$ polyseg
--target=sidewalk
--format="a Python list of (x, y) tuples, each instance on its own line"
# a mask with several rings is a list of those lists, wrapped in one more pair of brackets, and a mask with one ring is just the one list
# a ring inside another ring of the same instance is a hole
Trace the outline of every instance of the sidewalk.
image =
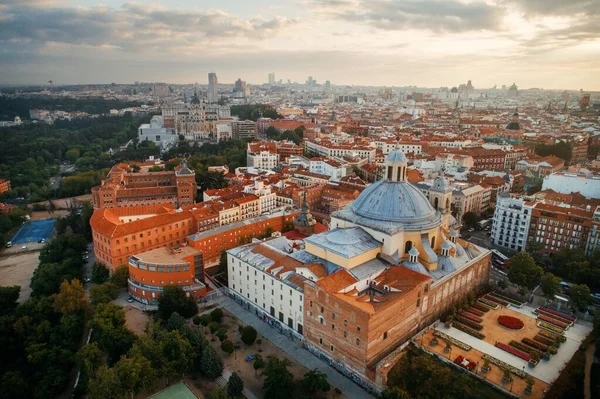
[(367, 399), (373, 397), (357, 385), (338, 372), (326, 363), (302, 348), (298, 342), (293, 342), (279, 332), (260, 320), (253, 314), (244, 309), (229, 297), (223, 296), (216, 301), (216, 303), (234, 315), (243, 322), (255, 328), (262, 336), (305, 367), (310, 370), (317, 369), (327, 375), (328, 381), (332, 387), (340, 389), (347, 398), (358, 399)]

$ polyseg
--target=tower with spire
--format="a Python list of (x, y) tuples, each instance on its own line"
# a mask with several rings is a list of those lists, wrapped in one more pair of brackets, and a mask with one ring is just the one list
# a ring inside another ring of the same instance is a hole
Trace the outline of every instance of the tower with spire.
[(299, 215), (294, 219), (294, 225), (296, 230), (302, 234), (306, 236), (311, 236), (314, 232), (314, 228), (316, 221), (313, 216), (310, 212), (307, 202), (306, 193), (306, 189), (303, 194), (303, 201), (301, 207), (301, 211)]

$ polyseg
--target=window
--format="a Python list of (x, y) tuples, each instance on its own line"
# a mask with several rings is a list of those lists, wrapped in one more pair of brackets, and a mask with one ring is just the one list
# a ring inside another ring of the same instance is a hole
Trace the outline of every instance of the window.
[(386, 338), (387, 340), (388, 334), (387, 330), (386, 332), (384, 332), (383, 337), (384, 341)]
[(344, 338), (348, 337), (347, 336), (347, 331), (344, 331), (343, 334)]
[(346, 320), (344, 320), (344, 326), (347, 326), (348, 325), (348, 321)]
[(360, 334), (361, 330), (359, 326), (357, 326), (357, 333)]
[(321, 338), (319, 338), (319, 342), (322, 346), (323, 344), (323, 339)]
[(333, 352), (334, 352), (334, 346), (332, 345), (330, 345), (330, 351)]
[(356, 345), (359, 346), (360, 344), (360, 339), (357, 338), (356, 341)]
[(335, 330), (335, 324), (332, 324), (331, 327), (334, 332)]
[(336, 317), (335, 313), (332, 313), (332, 319), (335, 319)]
[(324, 311), (324, 307), (321, 307), (320, 310), (322, 314)]

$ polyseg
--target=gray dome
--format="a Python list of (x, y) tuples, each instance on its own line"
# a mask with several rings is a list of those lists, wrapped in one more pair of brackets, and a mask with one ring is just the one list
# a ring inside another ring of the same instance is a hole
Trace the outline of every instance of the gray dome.
[(366, 188), (351, 205), (352, 209), (354, 213), (363, 217), (380, 221), (399, 222), (403, 224), (425, 221), (436, 217), (436, 211), (418, 188), (407, 182), (393, 182), (385, 180), (381, 180)]
[(408, 162), (408, 160), (403, 152), (399, 150), (394, 150), (388, 154), (387, 159), (386, 157), (386, 162)]

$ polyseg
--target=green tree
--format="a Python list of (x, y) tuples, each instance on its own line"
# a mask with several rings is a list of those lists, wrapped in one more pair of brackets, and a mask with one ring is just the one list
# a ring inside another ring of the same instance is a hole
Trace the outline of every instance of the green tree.
[(253, 367), (255, 371), (255, 376), (257, 372), (257, 371), (265, 366), (265, 364), (264, 360), (260, 354), (256, 354), (255, 357), (253, 365)]
[(246, 325), (242, 330), (241, 336), (241, 340), (246, 344), (248, 345), (252, 345), (256, 339), (257, 337), (257, 331), (252, 326)]
[(476, 228), (480, 218), (478, 215), (473, 212), (466, 212), (463, 216), (462, 220), (465, 224), (467, 226), (471, 228)]
[(122, 265), (117, 267), (114, 273), (110, 276), (109, 281), (114, 284), (118, 287), (126, 288), (127, 287), (127, 283), (129, 276), (129, 269), (127, 265)]
[(102, 263), (98, 262), (94, 262), (92, 269), (91, 281), (96, 284), (101, 284), (107, 281), (109, 277), (109, 270)]
[(221, 375), (223, 370), (223, 361), (210, 344), (207, 342), (203, 348), (201, 358), (200, 371), (209, 378), (214, 379)]
[(407, 392), (396, 387), (389, 388), (389, 387), (383, 391), (379, 397), (381, 399), (410, 399), (410, 397)]
[(223, 316), (223, 312), (222, 309), (218, 308), (215, 308), (214, 310), (210, 312), (211, 319), (216, 322), (219, 323)]
[(291, 364), (291, 362), (285, 358), (281, 359), (271, 355), (268, 360), (263, 374), (265, 378), (263, 386), (264, 399), (275, 399), (285, 397), (292, 397), (294, 389), (293, 382), (293, 374), (287, 369)]
[(574, 284), (569, 287), (569, 294), (571, 306), (575, 309), (580, 311), (584, 311), (593, 301), (590, 290), (588, 286), (584, 284)]
[(71, 163), (75, 163), (80, 156), (80, 152), (78, 149), (74, 148), (66, 152), (65, 155), (66, 159)]
[(115, 369), (104, 365), (97, 370), (96, 375), (91, 378), (89, 384), (88, 397), (91, 399), (121, 399), (126, 392), (123, 388), (123, 386)]
[(102, 304), (96, 305), (96, 311), (89, 325), (94, 329), (94, 338), (100, 348), (108, 354), (110, 359), (115, 362), (130, 349), (135, 340), (135, 336), (125, 326), (125, 313), (122, 308), (112, 303)]
[(193, 351), (190, 342), (181, 335), (179, 331), (172, 331), (170, 332), (165, 332), (160, 334), (159, 346), (162, 357), (162, 363), (161, 374), (164, 376), (168, 376), (172, 374), (183, 374), (191, 370), (193, 363)]
[(207, 396), (207, 399), (230, 399), (229, 395), (225, 387), (217, 387), (211, 391)]
[(540, 282), (543, 274), (543, 269), (535, 263), (532, 257), (528, 254), (522, 252), (510, 258), (507, 265), (509, 281), (520, 286), (531, 290), (537, 286)]
[(228, 354), (232, 354), (235, 349), (232, 341), (230, 340), (223, 340), (221, 344), (221, 349)]
[(330, 389), (330, 385), (327, 380), (327, 375), (321, 372), (316, 369), (312, 369), (305, 373), (300, 383), (304, 390), (309, 393), (314, 394), (318, 392), (328, 392)]
[(275, 127), (271, 126), (269, 126), (265, 131), (267, 138), (274, 140), (276, 140), (279, 136), (279, 132)]
[(193, 323), (195, 326), (199, 326), (201, 323), (201, 317), (199, 315), (195, 315), (193, 319)]
[(90, 300), (93, 305), (96, 305), (102, 303), (108, 303), (117, 298), (119, 294), (119, 288), (114, 284), (109, 282), (105, 282), (105, 283), (92, 286), (90, 290)]
[(212, 319), (210, 315), (208, 314), (204, 314), (200, 316), (200, 323), (203, 327), (203, 331), (212, 321)]
[(240, 376), (235, 372), (233, 372), (230, 377), (227, 384), (227, 392), (230, 397), (236, 397), (241, 396), (242, 392), (244, 388), (244, 383)]
[(70, 281), (64, 281), (60, 286), (60, 291), (52, 296), (54, 299), (54, 306), (56, 310), (64, 314), (79, 312), (85, 309), (87, 304), (85, 297), (85, 291), (81, 283), (77, 278)]
[(96, 343), (92, 341), (92, 343), (86, 345), (81, 348), (77, 355), (77, 360), (81, 367), (84, 374), (90, 377), (94, 376), (97, 370), (100, 366), (104, 364), (104, 357), (102, 352)]
[(561, 284), (560, 286), (561, 279), (548, 272), (544, 274), (541, 280), (541, 288), (545, 297), (553, 301), (555, 295), (561, 292)]
[(182, 330), (185, 325), (186, 325), (186, 319), (176, 312), (173, 312), (167, 321), (166, 326), (166, 331)]
[(20, 293), (21, 286), (0, 286), (0, 316), (7, 315), (13, 312), (17, 307), (18, 303), (17, 303)]
[(156, 370), (153, 369), (150, 361), (144, 357), (139, 352), (127, 356), (123, 356), (117, 363), (114, 368), (119, 380), (121, 384), (122, 390), (130, 394), (132, 398), (136, 394), (151, 387), (156, 377)]
[(158, 315), (163, 320), (168, 320), (172, 313), (176, 312), (185, 318), (193, 316), (197, 313), (197, 305), (194, 298), (186, 296), (185, 292), (181, 287), (175, 286), (166, 286), (158, 300)]
[(5, 399), (24, 399), (28, 398), (27, 391), (28, 393), (28, 388), (27, 383), (21, 372), (17, 371), (10, 370), (3, 374), (0, 378), (0, 387), (2, 387), (2, 392), (0, 392), (0, 398)]

